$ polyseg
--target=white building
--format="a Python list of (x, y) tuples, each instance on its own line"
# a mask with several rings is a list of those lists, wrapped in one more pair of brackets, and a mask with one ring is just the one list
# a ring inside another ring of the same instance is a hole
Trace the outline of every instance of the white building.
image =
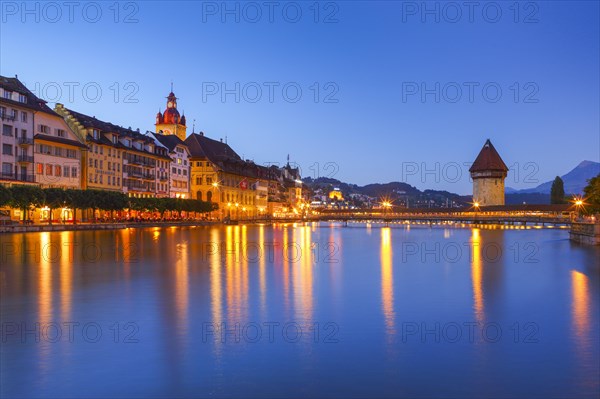
[(166, 171), (160, 171), (156, 173), (167, 178), (169, 185), (169, 197), (174, 198), (190, 198), (190, 153), (186, 144), (176, 135), (165, 135), (158, 133), (148, 132), (147, 135), (155, 140), (157, 147), (160, 146), (167, 149), (172, 160)]

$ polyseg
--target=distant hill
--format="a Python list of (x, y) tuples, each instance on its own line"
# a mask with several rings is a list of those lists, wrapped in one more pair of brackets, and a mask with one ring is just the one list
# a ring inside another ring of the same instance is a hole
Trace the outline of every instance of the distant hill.
[(415, 187), (403, 182), (375, 183), (363, 186), (342, 182), (336, 179), (322, 177), (315, 179), (308, 177), (302, 180), (314, 191), (320, 189), (327, 191), (333, 188), (339, 188), (345, 196), (352, 194), (359, 194), (378, 199), (384, 198), (389, 198), (397, 204), (404, 204), (407, 198), (411, 206), (444, 206), (447, 202), (450, 206), (454, 200), (455, 204), (461, 204), (466, 203), (465, 198), (457, 194), (446, 191), (434, 190), (427, 190), (421, 191)]
[[(584, 188), (587, 184), (587, 180), (599, 174), (600, 172), (600, 163), (586, 160), (582, 162), (569, 172), (561, 177), (564, 183), (564, 189), (566, 194), (582, 194)], [(549, 195), (553, 181), (553, 180), (541, 184), (534, 188), (518, 190), (508, 187), (507, 186), (505, 191), (507, 195), (512, 194), (523, 194), (540, 193)]]

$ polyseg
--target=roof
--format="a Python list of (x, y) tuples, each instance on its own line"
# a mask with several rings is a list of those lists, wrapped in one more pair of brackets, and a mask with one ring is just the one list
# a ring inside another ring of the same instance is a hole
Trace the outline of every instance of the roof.
[[(123, 136), (135, 140), (140, 140), (147, 143), (155, 144), (154, 138), (151, 137), (134, 130), (122, 127), (108, 122), (102, 121), (96, 118), (68, 109), (63, 106), (64, 110), (70, 114), (74, 118), (82, 125), (86, 128), (98, 129), (102, 133), (116, 133), (119, 137)], [(146, 155), (152, 155), (171, 160), (168, 156), (155, 153), (144, 150), (140, 150), (133, 147), (128, 147), (120, 143), (115, 144), (101, 134), (100, 134), (98, 139), (94, 139), (92, 135), (87, 134), (86, 141), (102, 144), (109, 145), (116, 148), (120, 148), (128, 151)]]
[(42, 140), (57, 143), (74, 146), (81, 148), (88, 148), (87, 146), (75, 140), (64, 138), (51, 136), (43, 134), (35, 134), (33, 138), (35, 139), (33, 140)]
[(500, 171), (507, 172), (508, 168), (494, 147), (489, 139), (487, 139), (482, 149), (469, 170), (471, 172), (494, 171)]
[(209, 138), (202, 134), (192, 133), (186, 138), (185, 143), (189, 149), (192, 157), (206, 157), (212, 162), (216, 163), (227, 159), (236, 160), (242, 160), (240, 156), (226, 143)]
[(60, 117), (59, 115), (46, 105), (46, 101), (39, 98), (34, 94), (16, 77), (12, 78), (0, 76), (0, 85), (3, 89), (19, 93), (25, 95), (28, 101), (25, 103), (2, 97), (0, 98), (0, 102), (30, 109), (34, 111), (41, 112)]
[(159, 143), (165, 147), (170, 151), (175, 151), (176, 146), (179, 145), (183, 146), (187, 148), (187, 146), (185, 142), (181, 140), (178, 136), (174, 135), (165, 135), (163, 134), (150, 132), (156, 139)]
[(258, 165), (253, 162), (244, 160), (226, 143), (208, 138), (202, 134), (193, 133), (185, 139), (185, 143), (188, 147), (192, 158), (206, 158), (214, 164), (221, 170), (225, 172), (252, 178), (273, 179), (274, 175), (270, 168), (260, 165)]

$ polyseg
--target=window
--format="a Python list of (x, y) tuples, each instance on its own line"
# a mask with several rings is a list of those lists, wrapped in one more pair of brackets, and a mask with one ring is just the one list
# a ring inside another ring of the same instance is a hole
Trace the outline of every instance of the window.
[(55, 176), (59, 176), (58, 177), (62, 176), (62, 169), (60, 165), (55, 165)]
[(103, 147), (100, 147), (100, 154), (103, 155)]
[(177, 158), (177, 164), (180, 165), (182, 164), (182, 160), (179, 158)]
[(19, 99), (18, 101), (22, 103), (27, 103), (27, 97), (25, 95), (21, 94), (19, 94)]
[(67, 149), (66, 152), (66, 156), (67, 158), (71, 158), (75, 159), (77, 158), (77, 154), (76, 150), (71, 149)]
[(209, 176), (206, 178), (207, 182), (206, 184), (208, 185), (212, 185), (212, 177)]
[(12, 111), (12, 116), (13, 120), (16, 120), (18, 115), (18, 111), (15, 109), (10, 110)]
[(183, 170), (183, 175), (186, 176), (187, 176), (187, 170)]
[(197, 177), (196, 178), (196, 184), (198, 185), (202, 185), (202, 178), (203, 177), (199, 176)]
[(9, 99), (13, 98), (12, 97), (12, 92), (7, 90), (4, 90), (4, 98)]
[(176, 174), (176, 168), (174, 167), (172, 167), (172, 174)]
[(114, 175), (112, 178), (112, 184), (115, 185), (116, 185), (116, 179)]
[(184, 160), (183, 162), (184, 166), (187, 166), (188, 162), (187, 164), (187, 160)]
[(11, 125), (3, 125), (3, 127), (2, 134), (5, 136), (13, 136), (13, 132), (12, 127)]
[(96, 159), (94, 159), (94, 168), (98, 168), (98, 160)]
[(108, 148), (108, 156), (111, 157), (112, 156), (111, 152), (111, 148)]
[(78, 171), (77, 167), (72, 167), (71, 170), (71, 175), (73, 178), (77, 178), (78, 176)]
[(13, 146), (9, 144), (3, 144), (2, 147), (2, 154), (5, 155), (13, 155)]
[(54, 155), (57, 156), (61, 156), (62, 158), (63, 154), (63, 149), (59, 147), (55, 147), (54, 150)]
[(53, 168), (51, 164), (46, 164), (46, 175), (48, 176), (52, 176), (53, 174)]
[(48, 126), (44, 125), (39, 125), (39, 132), (46, 134), (49, 134), (50, 130), (50, 128)]
[(120, 185), (120, 179), (121, 178), (117, 177), (117, 185)]
[(118, 142), (118, 138), (115, 134), (114, 136), (113, 134), (112, 139), (113, 144), (117, 144)]
[(95, 129), (92, 130), (92, 135), (95, 140), (98, 140), (99, 138), (100, 133), (99, 130)]
[(7, 177), (12, 176), (12, 164), (10, 163), (2, 163), (2, 175), (7, 176)]
[(117, 164), (117, 171), (120, 172), (120, 164)]
[(103, 169), (103, 160), (100, 160), (100, 169)]
[(41, 163), (37, 163), (36, 166), (36, 172), (38, 175), (42, 175), (43, 173), (43, 164)]
[(108, 165), (108, 169), (109, 171), (112, 170), (111, 167), (111, 163), (109, 160)]
[(27, 136), (27, 130), (25, 129), (21, 129), (21, 136), (22, 138), (26, 138)]
[(21, 114), (21, 121), (23, 122), (27, 122), (28, 118), (28, 114), (26, 112), (22, 111)]
[(61, 129), (56, 129), (56, 134), (58, 137), (62, 137), (62, 138), (66, 137), (66, 133), (65, 130)]
[(65, 167), (63, 170), (63, 176), (69, 178), (70, 176), (70, 167)]

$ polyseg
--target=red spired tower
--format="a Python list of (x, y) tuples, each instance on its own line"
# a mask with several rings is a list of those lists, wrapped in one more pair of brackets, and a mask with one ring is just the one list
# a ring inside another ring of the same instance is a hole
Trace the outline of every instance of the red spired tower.
[(156, 132), (166, 135), (175, 135), (183, 141), (186, 139), (186, 122), (185, 115), (181, 116), (177, 108), (177, 98), (171, 89), (171, 91), (167, 98), (167, 106), (164, 113), (158, 112), (156, 116), (156, 124), (155, 122)]
[(500, 205), (505, 205), (505, 186), (504, 181), (507, 175), (508, 168), (494, 147), (489, 139), (487, 139), (482, 149), (469, 170), (473, 181), (473, 201), (481, 206)]

